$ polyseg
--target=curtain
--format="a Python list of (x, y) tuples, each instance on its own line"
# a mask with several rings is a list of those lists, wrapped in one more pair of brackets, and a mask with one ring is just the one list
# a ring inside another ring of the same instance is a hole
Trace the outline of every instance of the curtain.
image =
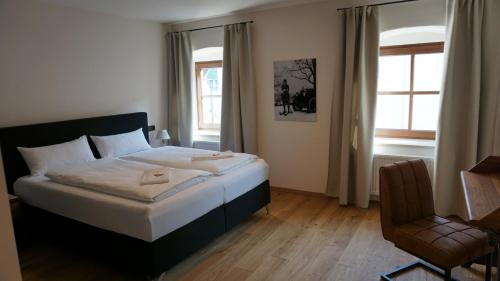
[(460, 171), (469, 169), (488, 155), (500, 155), (500, 47), (500, 42), (498, 34), (500, 7), (500, 0), (448, 0), (447, 5), (447, 36), (445, 44), (445, 68), (443, 84), (441, 95), (441, 106), (437, 137), (436, 161), (435, 170), (435, 201), (437, 213), (441, 215), (463, 215), (465, 210), (463, 193), (460, 178)]
[(224, 30), (223, 75), (220, 143), (221, 151), (227, 150), (231, 150), (235, 152), (257, 153), (256, 104), (256, 96), (254, 83), (254, 79), (251, 44), (251, 23), (225, 25)]
[(339, 202), (344, 205), (352, 203), (364, 208), (368, 207), (372, 174), (374, 128), (377, 93), (377, 79), (379, 44), (379, 24), (377, 7), (361, 7), (339, 11), (338, 18), (341, 27), (339, 41), (338, 68), (336, 72), (335, 90), (332, 105), (328, 180), (327, 187), (327, 195), (339, 197)]
[(171, 137), (171, 144), (188, 147), (192, 147), (193, 122), (192, 113), (192, 72), (192, 47), (191, 43), (190, 32), (172, 32), (167, 34), (167, 104), (167, 129)]

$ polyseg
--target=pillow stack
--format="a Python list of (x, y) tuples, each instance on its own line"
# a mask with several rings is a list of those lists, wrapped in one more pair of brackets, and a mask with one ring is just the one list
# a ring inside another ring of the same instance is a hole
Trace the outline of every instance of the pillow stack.
[(95, 159), (88, 142), (86, 136), (82, 136), (75, 140), (63, 143), (52, 145), (32, 148), (18, 147), (19, 150), (30, 170), (31, 174), (35, 176), (39, 175), (43, 175), (50, 169), (65, 165), (83, 163), (89, 161), (95, 160)]
[(90, 137), (96, 146), (98, 151), (102, 158), (111, 158), (118, 157), (140, 151), (146, 150), (151, 148), (151, 147), (146, 140), (141, 128), (134, 131), (127, 133), (113, 135), (103, 136), (90, 136)]
[[(51, 169), (66, 165), (75, 164), (80, 164), (89, 161), (96, 160), (89, 145), (86, 136), (82, 136), (75, 140), (63, 143), (40, 147), (29, 148), (23, 147), (17, 147), (23, 157), (33, 176), (45, 175)], [(104, 136), (90, 136), (102, 158), (113, 158), (149, 149), (151, 148), (146, 139), (141, 128), (128, 133)]]

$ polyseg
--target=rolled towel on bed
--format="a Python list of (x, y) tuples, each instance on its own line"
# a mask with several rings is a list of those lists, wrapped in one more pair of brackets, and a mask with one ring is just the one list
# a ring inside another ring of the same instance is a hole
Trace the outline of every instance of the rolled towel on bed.
[(230, 158), (234, 157), (234, 155), (232, 151), (227, 151), (223, 152), (217, 152), (209, 154), (203, 154), (193, 155), (191, 158), (192, 161), (198, 161), (213, 160), (217, 160)]
[(148, 185), (157, 184), (168, 183), (170, 179), (170, 169), (168, 168), (158, 168), (160, 169), (145, 170), (143, 174), (140, 183), (141, 186)]

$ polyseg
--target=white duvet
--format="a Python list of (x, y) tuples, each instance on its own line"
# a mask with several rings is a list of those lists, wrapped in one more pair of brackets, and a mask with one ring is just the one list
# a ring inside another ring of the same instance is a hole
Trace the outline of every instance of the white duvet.
[(217, 175), (221, 175), (225, 174), (231, 170), (248, 164), (256, 160), (258, 156), (242, 153), (234, 153), (234, 157), (222, 159), (212, 160), (192, 161), (193, 156), (198, 157), (202, 155), (209, 155), (213, 154), (213, 151), (199, 149), (171, 146), (164, 146), (166, 147), (155, 148), (135, 153), (120, 158), (122, 159), (147, 163), (181, 169), (193, 169), (206, 171)]
[(209, 172), (197, 170), (183, 170), (173, 168), (169, 169), (169, 179), (168, 183), (145, 185), (141, 185), (141, 179), (145, 171), (161, 168), (162, 167), (145, 163), (134, 162), (117, 159), (100, 159), (80, 164), (66, 166), (51, 170), (45, 175), (51, 180), (58, 183), (68, 185), (84, 188), (121, 197), (143, 201), (151, 202), (163, 199), (204, 180), (211, 175)]

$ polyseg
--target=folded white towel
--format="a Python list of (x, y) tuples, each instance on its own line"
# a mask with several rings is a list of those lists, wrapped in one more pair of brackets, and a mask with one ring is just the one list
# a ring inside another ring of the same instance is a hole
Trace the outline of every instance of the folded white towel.
[(170, 179), (170, 173), (169, 168), (158, 168), (160, 169), (145, 170), (143, 174), (140, 183), (140, 185), (148, 185), (157, 184), (168, 183)]
[(230, 158), (234, 157), (234, 155), (232, 151), (227, 151), (223, 152), (217, 152), (209, 154), (205, 154), (193, 155), (191, 158), (192, 161), (198, 161), (213, 160), (217, 160)]

